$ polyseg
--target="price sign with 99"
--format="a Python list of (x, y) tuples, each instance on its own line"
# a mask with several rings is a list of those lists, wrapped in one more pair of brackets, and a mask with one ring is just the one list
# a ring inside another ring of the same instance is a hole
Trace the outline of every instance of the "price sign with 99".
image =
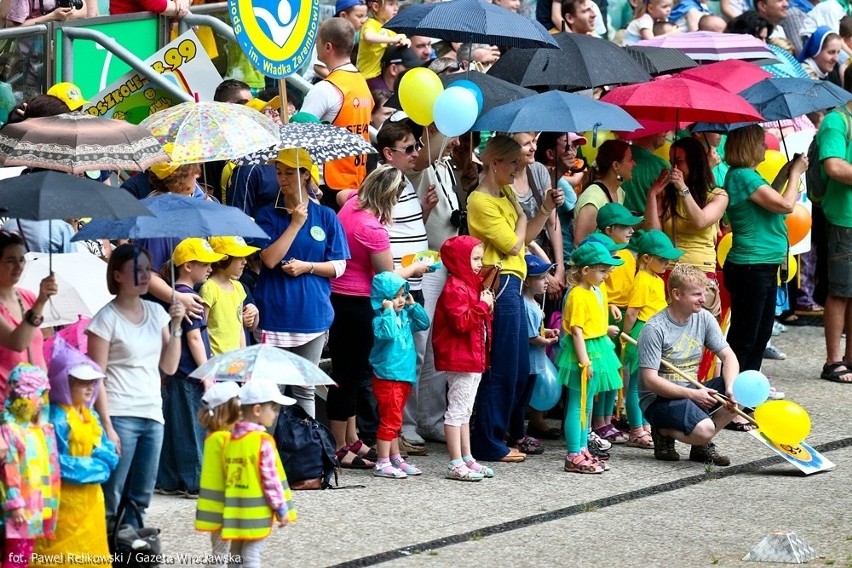
[(151, 66), (156, 72), (161, 74), (167, 71), (173, 71), (195, 58), (198, 49), (196, 43), (190, 39), (186, 39), (173, 48), (166, 51), (163, 56), (163, 60), (154, 62)]

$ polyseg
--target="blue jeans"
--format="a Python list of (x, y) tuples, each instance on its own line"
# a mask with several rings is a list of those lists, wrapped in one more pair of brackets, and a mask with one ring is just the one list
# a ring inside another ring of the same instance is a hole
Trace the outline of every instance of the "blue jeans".
[[(113, 521), (123, 495), (134, 502), (141, 511), (145, 510), (150, 503), (156, 481), (158, 465), (163, 438), (163, 424), (151, 419), (134, 417), (117, 416), (112, 418), (112, 424), (121, 442), (121, 454), (118, 465), (103, 487), (106, 508), (107, 522)], [(133, 514), (126, 516), (126, 522), (134, 526), (138, 523)]]
[(166, 387), (163, 391), (163, 407), (165, 424), (156, 485), (165, 490), (182, 490), (192, 492), (199, 491), (201, 463), (204, 442), (206, 435), (205, 429), (198, 423), (197, 416), (202, 406), (203, 385), (192, 379), (187, 380), (182, 374), (169, 377)]
[(491, 366), (484, 374), (477, 393), (471, 432), (471, 443), (474, 458), (495, 462), (510, 452), (504, 440), (509, 429), (510, 417), (526, 402), (524, 394), (529, 382), (529, 349), (526, 326), (526, 316), (521, 293), (521, 280), (517, 276), (505, 275), (500, 277), (500, 286), (495, 304), (494, 319), (492, 329)]

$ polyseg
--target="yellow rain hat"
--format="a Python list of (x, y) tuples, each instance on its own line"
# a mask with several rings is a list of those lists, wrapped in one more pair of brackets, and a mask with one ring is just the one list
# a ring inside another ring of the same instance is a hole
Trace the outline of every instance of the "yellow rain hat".
[(260, 250), (258, 247), (248, 245), (242, 237), (230, 236), (224, 236), (220, 237), (209, 237), (210, 244), (215, 252), (224, 255), (232, 257), (245, 258)]
[[(166, 162), (162, 162), (152, 165), (149, 169), (158, 179), (163, 180), (176, 171), (180, 166), (180, 164), (176, 164), (170, 160)], [(162, 146), (164, 151), (170, 158), (174, 147), (173, 143), (169, 142)]]
[(311, 176), (315, 183), (319, 184), (319, 170), (308, 152), (301, 148), (296, 149), (287, 149), (279, 151), (277, 156), (269, 160), (269, 163), (273, 164), (276, 162), (280, 162), (292, 168), (304, 168), (310, 170)]
[(175, 249), (172, 256), (173, 261), (176, 266), (180, 266), (188, 262), (212, 263), (224, 259), (226, 255), (216, 252), (207, 240), (200, 238), (187, 238), (180, 242)]
[(74, 84), (69, 82), (62, 82), (54, 85), (48, 90), (46, 94), (54, 96), (64, 101), (71, 111), (74, 111), (89, 103), (82, 95), (80, 88)]

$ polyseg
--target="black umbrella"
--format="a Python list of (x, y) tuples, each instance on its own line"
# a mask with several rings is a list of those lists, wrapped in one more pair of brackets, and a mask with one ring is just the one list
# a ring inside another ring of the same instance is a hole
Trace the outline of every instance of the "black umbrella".
[(648, 46), (628, 46), (624, 48), (631, 57), (632, 57), (652, 76), (675, 73), (698, 66), (698, 63), (679, 50), (667, 48)]
[(446, 2), (428, 3), (412, 5), (401, 11), (382, 27), (411, 36), (416, 35), (436, 38), (453, 42), (478, 43), (510, 47), (543, 47), (554, 48), (558, 47), (546, 29), (537, 22), (493, 4), (480, 0), (450, 0)]
[[(486, 112), (495, 107), (524, 98), (535, 95), (535, 91), (514, 84), (481, 72), (471, 71), (465, 73), (456, 73), (439, 76), (445, 88), (455, 81), (464, 79), (475, 83), (481, 90), (483, 97), (483, 106), (482, 113)], [(386, 103), (385, 106), (396, 109), (401, 109), (400, 101), (396, 92)]]
[(562, 50), (513, 48), (498, 59), (488, 72), (488, 74), (525, 87), (551, 87), (567, 91), (575, 91), (607, 85), (617, 85), (650, 82), (651, 77), (625, 50), (608, 41), (583, 34), (569, 33), (560, 33), (553, 36)]

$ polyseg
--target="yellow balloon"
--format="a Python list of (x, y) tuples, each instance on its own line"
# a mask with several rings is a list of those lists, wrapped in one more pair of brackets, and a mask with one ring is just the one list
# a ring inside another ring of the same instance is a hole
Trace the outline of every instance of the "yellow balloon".
[(767, 181), (771, 184), (781, 169), (788, 161), (784, 154), (782, 152), (775, 150), (767, 150), (763, 161), (756, 167), (756, 171)]
[(670, 160), (670, 151), (672, 143), (667, 140), (660, 148), (656, 149), (653, 153), (657, 156), (661, 158), (668, 164)]
[(811, 429), (811, 420), (806, 410), (796, 403), (785, 400), (769, 400), (755, 409), (754, 417), (763, 433), (776, 444), (797, 445), (806, 439)]
[[(788, 252), (788, 273), (787, 278), (785, 283), (789, 283), (795, 276), (798, 269), (798, 265), (796, 257), (792, 254)], [(779, 286), (782, 284), (781, 280), (780, 267), (777, 280)]]
[(733, 237), (733, 233), (727, 233), (719, 242), (717, 246), (717, 258), (720, 266), (724, 267), (723, 266), (732, 246)]
[(433, 122), (433, 108), (436, 100), (444, 89), (443, 85), (437, 74), (425, 67), (419, 67), (410, 70), (403, 77), (399, 86), (399, 98), (403, 111), (416, 123), (422, 126), (427, 126)]
[(594, 163), (596, 159), (598, 149), (604, 141), (617, 139), (617, 137), (612, 131), (607, 131), (599, 130), (597, 133), (596, 145), (593, 147), (594, 139), (594, 135), (593, 131), (588, 131), (582, 134), (587, 139), (587, 144), (580, 146), (580, 155), (587, 160), (588, 165)]

